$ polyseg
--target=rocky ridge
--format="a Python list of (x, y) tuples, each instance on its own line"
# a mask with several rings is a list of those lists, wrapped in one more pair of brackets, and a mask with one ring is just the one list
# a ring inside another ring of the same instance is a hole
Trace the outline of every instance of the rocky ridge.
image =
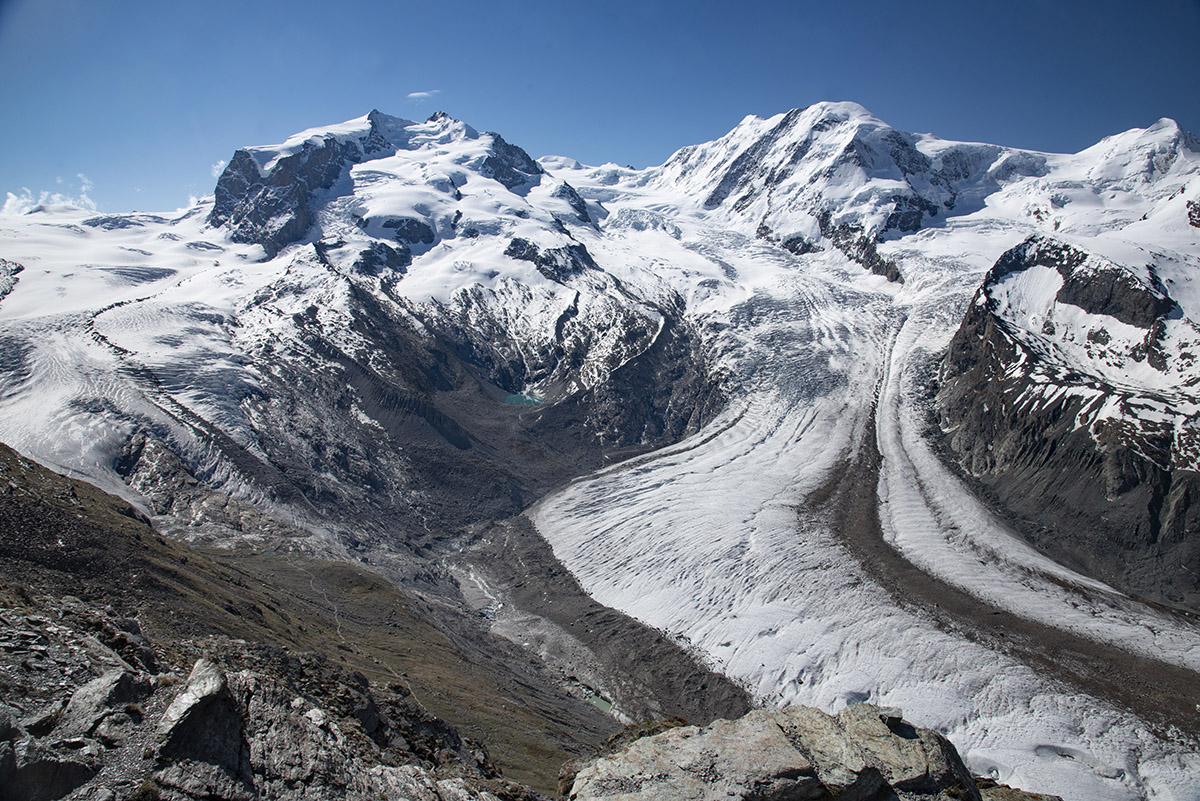
[(1200, 341), (1200, 331), (1170, 295), (1153, 266), (1125, 266), (1054, 238), (1035, 235), (1000, 257), (977, 292), (942, 362), (936, 406), (950, 449), (967, 473), (983, 483), (1037, 544), (1067, 564), (1156, 601), (1194, 609), (1200, 602), (1200, 579), (1195, 572), (1169, 566), (1196, 564), (1200, 557), (1197, 471), (1200, 467), (1200, 430), (1195, 425), (1196, 399), (1186, 379)]
[(0, 300), (11, 291), (17, 283), (19, 274), (25, 268), (21, 265), (4, 259), (0, 259)]
[[(0, 795), (6, 801), (45, 801), (67, 797), (75, 799), (304, 799), (393, 797), (434, 801), (469, 799), (537, 799), (541, 795), (502, 779), (481, 746), (463, 740), (453, 728), (423, 710), (402, 683), (372, 688), (366, 678), (315, 654), (298, 654), (224, 638), (209, 638), (184, 645), (184, 650), (206, 653), (188, 667), (159, 663), (136, 621), (91, 608), (70, 596), (59, 599), (12, 599), (0, 613), (0, 662), (8, 692), (0, 711)], [(120, 651), (103, 644), (117, 631)], [(24, 679), (32, 682), (18, 691), (12, 683)], [(56, 674), (64, 680), (45, 682)]]

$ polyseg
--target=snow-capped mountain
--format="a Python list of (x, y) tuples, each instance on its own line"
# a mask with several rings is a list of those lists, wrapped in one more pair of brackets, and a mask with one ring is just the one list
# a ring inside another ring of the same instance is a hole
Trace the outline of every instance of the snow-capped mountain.
[[(560, 156), (541, 159), (441, 113), (419, 123), (373, 113), (233, 154), (211, 197), (176, 215), (102, 215), (56, 206), (0, 221), (0, 441), (142, 503), (168, 531), (273, 549), (285, 542), (382, 566), (398, 583), (483, 610), (497, 630), (553, 659), (560, 655), (496, 576), (485, 525), (526, 512), (559, 559), (595, 598), (665, 631), (769, 704), (806, 703), (830, 709), (862, 699), (902, 706), (915, 722), (948, 732), (975, 771), (1069, 798), (1188, 798), (1199, 770), (1200, 712), (1139, 690), (1141, 680), (1183, 687), (1200, 667), (1195, 486), (1200, 249), (1200, 143), (1169, 120), (1112, 137), (1076, 155), (1036, 153), (897, 131), (853, 103), (823, 103), (766, 119), (749, 117), (722, 139), (682, 149), (659, 168), (590, 167)], [(1089, 657), (1062, 658), (1055, 637)]]
[[(49, 463), (78, 470), (112, 487), (124, 479), (148, 494), (155, 510), (193, 530), (222, 538), (243, 527), (235, 520), (196, 511), (194, 493), (158, 492), (162, 460), (146, 461), (145, 439), (168, 444), (182, 469), (206, 486), (290, 520), (297, 515), (337, 550), (375, 536), (402, 551), (452, 525), (513, 514), (560, 479), (599, 462), (602, 450), (662, 443), (699, 428), (717, 391), (690, 353), (696, 346), (678, 298), (667, 289), (641, 294), (598, 267), (572, 230), (594, 232), (584, 204), (565, 183), (551, 179), (521, 150), (442, 115), (419, 125), (374, 113), (321, 133), (306, 132), (277, 147), (239, 150), (218, 182), (215, 198), (171, 219), (143, 215), (83, 216), (66, 209), (40, 209), (19, 221), (10, 238), (29, 268), (3, 310), (9, 317), (8, 423), (3, 436)], [(632, 390), (611, 374), (634, 361), (651, 365)], [(668, 399), (670, 407), (620, 401), (629, 395)], [(71, 436), (49, 436), (46, 426), (81, 427)], [(556, 401), (528, 417), (522, 404)], [(639, 381), (663, 386), (646, 393)], [(78, 270), (84, 280), (62, 282)]]
[(1145, 596), (1195, 609), (1200, 598), (1200, 583), (1192, 567), (1200, 562), (1200, 508), (1194, 507), (1200, 456), (1195, 360), (1200, 338), (1197, 309), (1188, 286), (1195, 267), (1176, 255), (1135, 250), (1116, 262), (1083, 247), (1035, 234), (1003, 255), (986, 277), (946, 355), (939, 402), (942, 424), (969, 472), (981, 477), (1013, 515), (1033, 522), (1026, 527), (1037, 544), (1069, 564)]

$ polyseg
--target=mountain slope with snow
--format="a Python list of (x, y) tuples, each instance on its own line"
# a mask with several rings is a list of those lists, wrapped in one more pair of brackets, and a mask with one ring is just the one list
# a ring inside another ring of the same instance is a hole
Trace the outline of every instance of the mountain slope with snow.
[(943, 427), (951, 432), (950, 445), (973, 475), (980, 477), (1014, 516), (1032, 521), (1027, 527), (1036, 543), (1067, 563), (1155, 600), (1195, 609), (1200, 602), (1200, 577), (1188, 567), (1200, 561), (1200, 513), (1191, 500), (1200, 493), (1195, 358), (1200, 341), (1197, 313), (1171, 297), (1162, 276), (1173, 285), (1191, 273), (1171, 256), (1150, 253), (1121, 265), (1060, 240), (1035, 236), (1002, 255), (976, 295), (946, 357), (939, 406)]
[[(522, 149), (440, 113), (421, 123), (373, 113), (233, 155), (211, 198), (175, 215), (100, 215), (56, 206), (1, 220), (0, 440), (141, 502), (167, 531), (272, 549), (304, 532), (306, 549), (379, 565), (398, 583), (446, 603), (479, 605), (497, 630), (555, 660), (573, 636), (502, 609), (506, 591), (487, 582), (488, 524), (526, 511), (557, 556), (595, 598), (661, 629), (768, 703), (835, 707), (863, 700), (902, 706), (915, 722), (949, 733), (975, 771), (1073, 799), (1188, 798), (1200, 769), (1200, 712), (1137, 689), (1142, 678), (1176, 688), (1200, 671), (1194, 578), (1200, 571), (1193, 507), (1196, 422), (1200, 145), (1170, 121), (1112, 137), (1076, 155), (1036, 153), (899, 132), (852, 103), (825, 103), (764, 119), (749, 117), (722, 139), (683, 149), (661, 166), (641, 171), (551, 157), (534, 162)], [(1131, 522), (1149, 532), (1112, 549), (1115, 526), (1074, 533), (1085, 515)], [(1080, 650), (1075, 660), (1054, 651), (1056, 635)], [(891, 575), (922, 575), (911, 595)]]

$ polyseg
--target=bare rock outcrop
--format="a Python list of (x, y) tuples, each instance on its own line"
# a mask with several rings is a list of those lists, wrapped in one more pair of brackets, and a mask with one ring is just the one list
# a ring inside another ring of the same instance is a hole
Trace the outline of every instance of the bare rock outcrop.
[[(401, 685), (374, 689), (366, 678), (317, 654), (296, 654), (268, 646), (216, 637), (183, 648), (203, 655), (175, 665), (192, 664), (190, 672), (130, 650), (129, 658), (98, 639), (107, 629), (136, 630), (136, 623), (72, 599), (42, 599), (36, 608), (10, 608), (0, 602), (0, 689), (7, 691), (0, 705), (0, 801), (51, 801), (68, 797), (76, 801), (222, 801), (411, 799), (415, 801), (536, 801), (544, 797), (501, 776), (483, 748), (422, 708)], [(154, 646), (138, 633), (142, 650)]]
[[(622, 750), (600, 758), (578, 771), (567, 796), (575, 801), (606, 799), (610, 801), (715, 801), (735, 798), (750, 801), (816, 801), (835, 798), (841, 801), (987, 799), (948, 740), (934, 731), (914, 727), (903, 720), (899, 710), (863, 704), (848, 707), (834, 717), (812, 708), (798, 706), (775, 712), (758, 709), (735, 721), (719, 720), (706, 727), (683, 726), (637, 740)], [(995, 797), (1024, 801), (1041, 798), (1008, 788), (998, 788), (1009, 795)]]
[[(980, 286), (942, 360), (935, 406), (949, 456), (994, 499), (1019, 531), (1063, 565), (1100, 579), (1124, 592), (1186, 610), (1200, 609), (1200, 542), (1194, 534), (1200, 526), (1200, 481), (1197, 477), (1197, 423), (1186, 410), (1187, 383), (1180, 365), (1191, 356), (1178, 333), (1195, 327), (1161, 281), (1152, 262), (1125, 265), (1040, 234), (1003, 253)], [(1032, 281), (1045, 279), (1046, 288), (1034, 291)]]

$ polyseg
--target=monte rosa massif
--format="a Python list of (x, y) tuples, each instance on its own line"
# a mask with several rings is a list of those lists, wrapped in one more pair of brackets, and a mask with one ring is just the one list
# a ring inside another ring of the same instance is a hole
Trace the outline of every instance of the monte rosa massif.
[[(87, 614), (143, 649), (135, 659), (115, 645), (40, 686), (21, 659), (7, 661), (0, 767), (71, 777), (27, 798), (338, 797), (336, 772), (266, 775), (264, 720), (300, 715), (312, 741), (337, 708), (365, 739), (311, 747), (346, 763), (408, 744), (355, 778), (357, 791), (425, 798), (518, 797), (495, 771), (553, 793), (557, 763), (577, 757), (561, 788), (582, 797), (666, 797), (653, 787), (726, 733), (738, 748), (754, 737), (810, 767), (732, 782), (727, 753), (686, 780), (746, 797), (950, 797), (948, 786), (907, 779), (866, 753), (896, 748), (928, 767), (944, 736), (960, 754), (936, 769), (956, 782), (969, 771), (999, 799), (999, 783), (1073, 800), (1200, 799), (1200, 140), (1167, 120), (1112, 136), (1077, 154), (1042, 153), (897, 131), (854, 103), (821, 103), (768, 118), (748, 117), (729, 133), (644, 170), (542, 157), (441, 113), (419, 123), (377, 113), (234, 153), (211, 195), (176, 213), (103, 213), (58, 205), (0, 218), (0, 441), (6, 444), (3, 598), (11, 652), (57, 638)], [(95, 721), (60, 737), (45, 708), (102, 712), (116, 702), (113, 658), (124, 663), (130, 733), (99, 740)], [(674, 716), (708, 728), (668, 728), (588, 767), (585, 758), (620, 725)], [(200, 701), (245, 740), (248, 756), (188, 740), (209, 723), (187, 723)], [(71, 560), (71, 542), (99, 542), (109, 561)], [(407, 759), (458, 770), (436, 780), (396, 766)], [(839, 733), (835, 767), (809, 730)], [(489, 742), (493, 757), (476, 752), (449, 726)]]

